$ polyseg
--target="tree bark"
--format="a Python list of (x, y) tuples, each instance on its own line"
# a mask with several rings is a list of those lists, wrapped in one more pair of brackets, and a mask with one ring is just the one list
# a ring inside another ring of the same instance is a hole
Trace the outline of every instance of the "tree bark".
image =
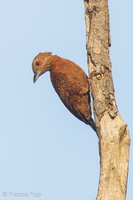
[(86, 31), (86, 40), (87, 56), (89, 67), (89, 73), (91, 74), (95, 72), (95, 74), (91, 79), (91, 87), (90, 87), (93, 103), (93, 107), (95, 120), (97, 129), (97, 133), (99, 137), (100, 163), (100, 176), (98, 192), (97, 196), (97, 200), (124, 200), (126, 197), (127, 184), (128, 170), (129, 156), (130, 138), (128, 129), (126, 123), (122, 119), (119, 113), (116, 102), (114, 94), (114, 87), (113, 85), (111, 68), (112, 68), (109, 54), (110, 38), (109, 17), (108, 4), (108, 0), (84, 0), (85, 11)]

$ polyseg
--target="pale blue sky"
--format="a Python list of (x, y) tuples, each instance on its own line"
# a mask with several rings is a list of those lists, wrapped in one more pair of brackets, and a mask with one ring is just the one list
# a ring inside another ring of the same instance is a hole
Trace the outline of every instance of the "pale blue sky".
[[(11, 200), (27, 199), (31, 200), (35, 199), (44, 200), (91, 200), (96, 198), (99, 176), (99, 165), (98, 142), (96, 135), (91, 128), (77, 119), (65, 108), (52, 87), (49, 76), (49, 72), (44, 75), (33, 85), (33, 73), (31, 67), (32, 59), (40, 52), (51, 51), (55, 54), (73, 61), (82, 67), (87, 74), (85, 29), (83, 1), (79, 0), (18, 0), (1, 0), (0, 13), (0, 24), (1, 28), (0, 37), (1, 60), (0, 75), (1, 73), (0, 84), (1, 97), (0, 118), (1, 123), (0, 130), (0, 157), (1, 161), (0, 174), (0, 199)], [(117, 103), (122, 117), (128, 125), (131, 133), (133, 129), (132, 114), (133, 110), (132, 101), (132, 85), (133, 63), (132, 58), (133, 52), (132, 48), (133, 44), (133, 11), (132, 13), (133, 2), (129, 0), (125, 2), (118, 0), (109, 2), (110, 11), (111, 37), (112, 47), (110, 48), (113, 71), (113, 78), (115, 87)], [(133, 149), (131, 142), (130, 164), (127, 200), (133, 200)], [(23, 197), (16, 197), (12, 193), (25, 193), (29, 196)], [(30, 192), (42, 194), (38, 198), (32, 196)]]

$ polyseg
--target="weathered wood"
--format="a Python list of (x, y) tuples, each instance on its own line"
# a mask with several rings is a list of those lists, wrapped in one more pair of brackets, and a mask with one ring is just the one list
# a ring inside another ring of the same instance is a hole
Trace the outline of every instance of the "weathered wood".
[(97, 200), (124, 200), (126, 197), (127, 182), (128, 172), (129, 154), (130, 140), (129, 132), (126, 123), (122, 119), (119, 113), (116, 102), (114, 94), (114, 85), (113, 85), (111, 68), (112, 68), (109, 54), (110, 40), (109, 16), (108, 5), (108, 0), (84, 0), (85, 11), (86, 29), (86, 42), (87, 54), (89, 69), (90, 74), (96, 71), (96, 75), (92, 77), (91, 82), (91, 91), (93, 102), (93, 107), (96, 124), (97, 128), (97, 132), (99, 136), (100, 162), (100, 174), (99, 187), (98, 191)]

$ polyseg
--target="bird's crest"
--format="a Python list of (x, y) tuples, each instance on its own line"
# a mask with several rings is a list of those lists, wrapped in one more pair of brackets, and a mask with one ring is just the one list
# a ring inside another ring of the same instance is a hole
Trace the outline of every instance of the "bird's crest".
[(43, 59), (44, 58), (51, 55), (53, 53), (51, 52), (42, 52), (44, 53), (40, 53), (36, 56), (38, 56)]

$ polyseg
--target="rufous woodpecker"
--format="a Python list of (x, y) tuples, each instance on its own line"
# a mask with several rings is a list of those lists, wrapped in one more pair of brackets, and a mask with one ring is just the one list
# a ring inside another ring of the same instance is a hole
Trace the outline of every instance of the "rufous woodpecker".
[(90, 95), (89, 84), (88, 78), (84, 71), (76, 64), (68, 59), (64, 59), (56, 55), (52, 55), (51, 52), (47, 52), (43, 53), (39, 53), (34, 59), (32, 63), (32, 68), (34, 73), (34, 77), (33, 81), (36, 82), (37, 79), (43, 74), (48, 71), (50, 71), (50, 76), (53, 87), (64, 104), (72, 114), (85, 123), (90, 125), (94, 131), (96, 131), (96, 127), (94, 122), (91, 116)]

